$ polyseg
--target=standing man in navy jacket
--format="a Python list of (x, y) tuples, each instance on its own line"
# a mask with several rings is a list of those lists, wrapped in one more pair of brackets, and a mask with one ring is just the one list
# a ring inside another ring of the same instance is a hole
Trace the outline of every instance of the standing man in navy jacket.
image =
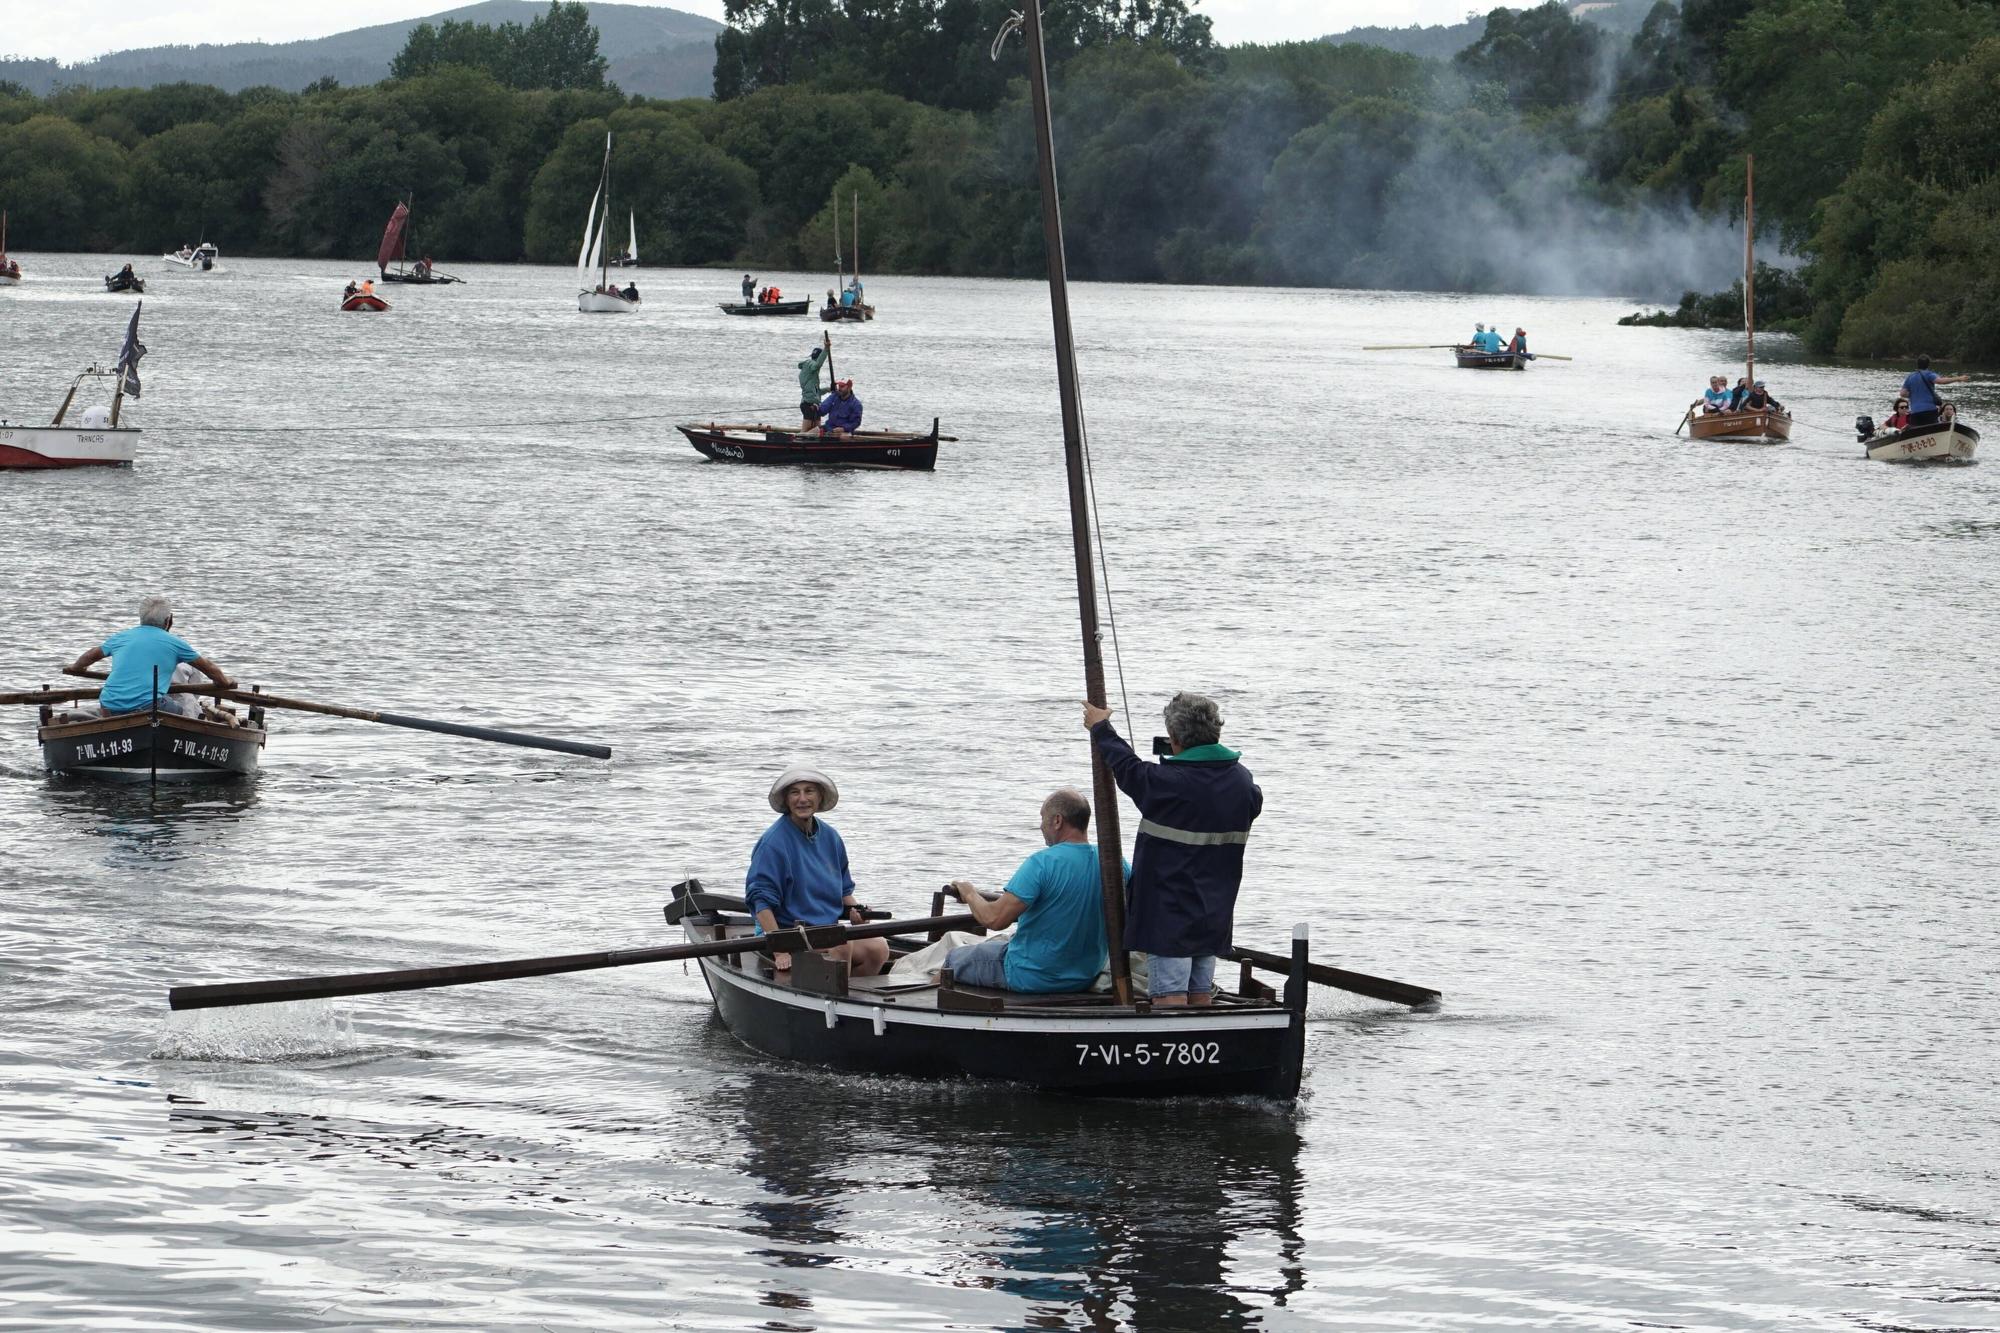
[(1136, 805), (1142, 817), (1134, 841), (1124, 946), (1148, 954), (1148, 990), (1154, 1005), (1209, 1004), (1216, 960), (1231, 948), (1234, 909), (1250, 828), (1262, 809), (1263, 796), (1237, 752), (1220, 745), (1222, 722), (1217, 704), (1205, 696), (1181, 691), (1168, 703), (1163, 714), (1174, 753), (1157, 765), (1142, 760), (1114, 730), (1109, 709), (1084, 704), (1085, 724), (1120, 788)]

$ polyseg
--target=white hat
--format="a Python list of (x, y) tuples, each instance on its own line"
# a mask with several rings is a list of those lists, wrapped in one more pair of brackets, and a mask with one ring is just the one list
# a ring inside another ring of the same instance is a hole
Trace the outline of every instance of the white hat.
[(1476, 323), (1475, 327), (1477, 331), (1484, 331), (1487, 326), (1483, 323)]
[(785, 790), (794, 783), (809, 782), (818, 785), (822, 797), (820, 811), (830, 810), (837, 805), (839, 794), (836, 785), (821, 770), (805, 765), (792, 765), (780, 774), (770, 789), (768, 799), (773, 810), (780, 814), (788, 813), (784, 799)]

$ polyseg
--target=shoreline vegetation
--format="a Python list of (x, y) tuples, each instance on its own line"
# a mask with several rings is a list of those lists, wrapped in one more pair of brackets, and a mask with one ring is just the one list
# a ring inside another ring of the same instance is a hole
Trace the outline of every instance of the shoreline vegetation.
[[(1085, 280), (1454, 291), (1684, 291), (1680, 304), (1620, 321), (1670, 327), (1740, 328), (1740, 290), (1691, 291), (1739, 255), (1743, 152), (1757, 152), (1760, 238), (1804, 258), (1796, 272), (1759, 268), (1759, 328), (1795, 331), (1821, 355), (2000, 359), (2000, 133), (1965, 111), (2000, 81), (2000, 10), (1974, 0), (1936, 0), (1916, 9), (1884, 0), (1689, 0), (1656, 4), (1628, 37), (1552, 4), (1488, 13), (1475, 41), (1445, 59), (1330, 41), (1220, 48), (1191, 0), (1049, 0), (1072, 276)], [(420, 24), (381, 84), (226, 91), (193, 84), (32, 92), (0, 75), (0, 191), (16, 250), (157, 254), (205, 237), (230, 254), (366, 259), (396, 198), (415, 194), (414, 250), (448, 262), (573, 262), (574, 198), (588, 195), (607, 129), (618, 136), (618, 196), (637, 212), (642, 252), (662, 265), (819, 270), (833, 259), (831, 199), (858, 193), (868, 224), (866, 267), (873, 275), (1036, 276), (1044, 266), (1018, 44), (987, 58), (1008, 0), (918, 0), (863, 25), (834, 0), (728, 0), (710, 100), (631, 98), (611, 84), (585, 6), (555, 2), (529, 25)]]

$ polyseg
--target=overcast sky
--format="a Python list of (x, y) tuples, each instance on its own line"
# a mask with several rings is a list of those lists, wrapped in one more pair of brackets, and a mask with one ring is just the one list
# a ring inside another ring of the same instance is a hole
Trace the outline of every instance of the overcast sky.
[[(74, 4), (8, 0), (9, 14), (0, 29), (0, 53), (75, 62), (114, 50), (175, 44), (224, 44), (249, 41), (282, 42), (330, 35), (358, 27), (430, 15), (459, 7), (456, 0), (298, 0), (280, 6), (267, 0), (195, 0), (191, 3), (163, 4), (156, 0), (79, 0)], [(1200, 0), (1196, 10), (1213, 19), (1217, 38), (1224, 43), (1303, 40), (1361, 25), (1456, 22), (1473, 10), (1484, 12), (1491, 4), (1454, 0)], [(723, 0), (678, 0), (669, 7), (721, 19)]]

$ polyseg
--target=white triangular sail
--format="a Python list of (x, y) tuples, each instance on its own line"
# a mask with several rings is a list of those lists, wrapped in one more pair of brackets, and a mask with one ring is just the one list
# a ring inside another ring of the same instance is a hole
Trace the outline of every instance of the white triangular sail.
[(582, 272), (591, 266), (592, 243), (595, 233), (598, 211), (598, 205), (602, 187), (600, 182), (599, 190), (594, 194), (586, 220), (586, 226), (578, 262), (579, 271)]
[(627, 252), (625, 258), (628, 263), (636, 264), (639, 258), (636, 241), (636, 213), (628, 213), (629, 236)]
[(607, 209), (602, 220), (602, 224), (598, 226), (589, 248), (583, 267), (586, 272), (599, 268), (605, 231), (608, 230), (609, 215)]

